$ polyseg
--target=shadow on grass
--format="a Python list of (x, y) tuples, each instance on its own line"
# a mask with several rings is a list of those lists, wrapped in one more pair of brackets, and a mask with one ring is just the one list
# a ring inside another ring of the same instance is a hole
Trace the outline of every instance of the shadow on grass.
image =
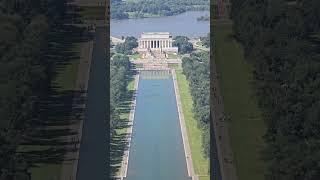
[[(79, 8), (76, 6), (68, 5), (68, 11), (65, 15), (63, 23), (52, 25), (48, 37), (48, 50), (45, 57), (48, 59), (50, 66), (47, 71), (50, 76), (46, 86), (48, 93), (42, 95), (41, 100), (38, 105), (40, 110), (36, 115), (27, 130), (27, 134), (23, 137), (21, 145), (17, 152), (25, 160), (29, 167), (43, 167), (52, 164), (60, 164), (64, 161), (73, 160), (73, 157), (65, 157), (66, 152), (78, 151), (79, 144), (78, 133), (69, 126), (76, 126), (83, 118), (84, 109), (82, 105), (86, 102), (85, 96), (87, 92), (82, 90), (74, 90), (74, 86), (76, 79), (72, 79), (68, 82), (70, 76), (77, 77), (77, 70), (73, 71), (65, 70), (69, 66), (78, 66), (79, 56), (80, 51), (75, 48), (75, 44), (86, 42), (92, 39), (93, 36), (86, 27), (82, 27), (70, 24), (81, 23), (81, 19), (78, 14)], [(65, 82), (59, 82), (67, 80)]]
[[(115, 128), (117, 130), (125, 130), (125, 132), (120, 133), (116, 133), (111, 136), (110, 153), (110, 175), (111, 177), (118, 176), (118, 172), (120, 171), (124, 154), (124, 153), (129, 147), (129, 143), (128, 138), (132, 135), (129, 133), (127, 133), (127, 128), (128, 128), (132, 125), (128, 125), (129, 119), (128, 119), (131, 108), (132, 102), (132, 100), (136, 98), (136, 90), (133, 90), (129, 89), (126, 96), (121, 99), (122, 103), (117, 107), (117, 111), (122, 115), (126, 114), (127, 116), (120, 118), (120, 119)], [(130, 82), (134, 80), (133, 78), (136, 73), (134, 70), (131, 75), (127, 78), (128, 82)]]

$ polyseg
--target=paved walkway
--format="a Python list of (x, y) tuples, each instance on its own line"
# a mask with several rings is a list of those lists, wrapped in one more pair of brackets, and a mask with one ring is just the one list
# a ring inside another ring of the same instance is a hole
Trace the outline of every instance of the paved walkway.
[(180, 97), (180, 93), (178, 87), (177, 79), (176, 76), (175, 69), (172, 69), (171, 71), (173, 79), (175, 93), (177, 106), (179, 118), (180, 123), (181, 131), (183, 142), (185, 153), (186, 160), (188, 173), (189, 177), (192, 177), (192, 180), (197, 180), (199, 179), (194, 170), (193, 164), (191, 151), (188, 139), (187, 131), (184, 118), (181, 102)]

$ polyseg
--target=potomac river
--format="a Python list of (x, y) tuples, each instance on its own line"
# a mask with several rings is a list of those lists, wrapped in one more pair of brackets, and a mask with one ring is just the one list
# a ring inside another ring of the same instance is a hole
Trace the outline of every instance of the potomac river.
[(110, 28), (110, 32), (111, 36), (119, 37), (124, 36), (124, 37), (128, 36), (132, 36), (137, 37), (143, 32), (170, 32), (173, 36), (182, 35), (190, 37), (195, 37), (206, 36), (210, 32), (210, 28), (209, 21), (197, 21), (197, 17), (209, 15), (209, 11), (189, 11), (187, 12), (173, 16), (158, 17), (152, 18), (133, 19), (117, 20), (111, 20)]

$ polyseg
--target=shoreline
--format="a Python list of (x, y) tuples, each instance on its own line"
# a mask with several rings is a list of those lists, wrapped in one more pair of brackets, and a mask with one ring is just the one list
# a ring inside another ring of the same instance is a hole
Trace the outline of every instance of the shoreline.
[[(132, 98), (131, 107), (128, 122), (129, 120), (128, 125), (130, 126), (127, 130), (128, 137), (127, 138), (128, 143), (128, 147), (127, 149), (122, 156), (121, 168), (120, 169), (120, 174), (119, 176), (115, 176), (116, 179), (119, 178), (122, 180), (127, 176), (127, 172), (129, 160), (130, 150), (130, 146), (132, 138), (133, 126), (134, 117), (135, 113), (136, 104), (136, 100), (137, 98), (135, 93)], [(140, 77), (139, 72), (138, 74), (134, 76), (134, 91), (137, 92), (139, 84)]]
[(178, 109), (179, 122), (181, 130), (181, 134), (183, 142), (184, 149), (186, 161), (187, 166), (188, 176), (192, 178), (192, 180), (197, 180), (199, 179), (195, 172), (193, 165), (191, 150), (189, 143), (186, 126), (185, 123), (182, 107), (180, 97), (180, 93), (178, 87), (177, 79), (176, 76), (175, 69), (171, 69), (171, 71), (174, 87), (175, 95), (176, 99), (177, 111)]

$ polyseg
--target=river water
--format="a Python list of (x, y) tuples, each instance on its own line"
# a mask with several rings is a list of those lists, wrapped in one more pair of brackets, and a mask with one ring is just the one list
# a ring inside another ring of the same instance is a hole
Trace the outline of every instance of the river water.
[(140, 78), (139, 86), (137, 94), (137, 100), (133, 131), (130, 152), (127, 178), (124, 180), (187, 180), (188, 178), (187, 169), (181, 133), (175, 97), (173, 82), (171, 75), (166, 78), (158, 79), (144, 78), (142, 74)]
[(111, 20), (110, 28), (110, 32), (111, 36), (119, 37), (124, 36), (124, 37), (128, 36), (132, 36), (137, 37), (143, 32), (170, 32), (173, 36), (182, 35), (190, 37), (195, 37), (206, 36), (210, 31), (209, 21), (197, 21), (197, 17), (209, 15), (209, 11), (189, 11), (187, 12), (173, 16), (158, 17), (152, 18), (135, 19), (115, 20)]

